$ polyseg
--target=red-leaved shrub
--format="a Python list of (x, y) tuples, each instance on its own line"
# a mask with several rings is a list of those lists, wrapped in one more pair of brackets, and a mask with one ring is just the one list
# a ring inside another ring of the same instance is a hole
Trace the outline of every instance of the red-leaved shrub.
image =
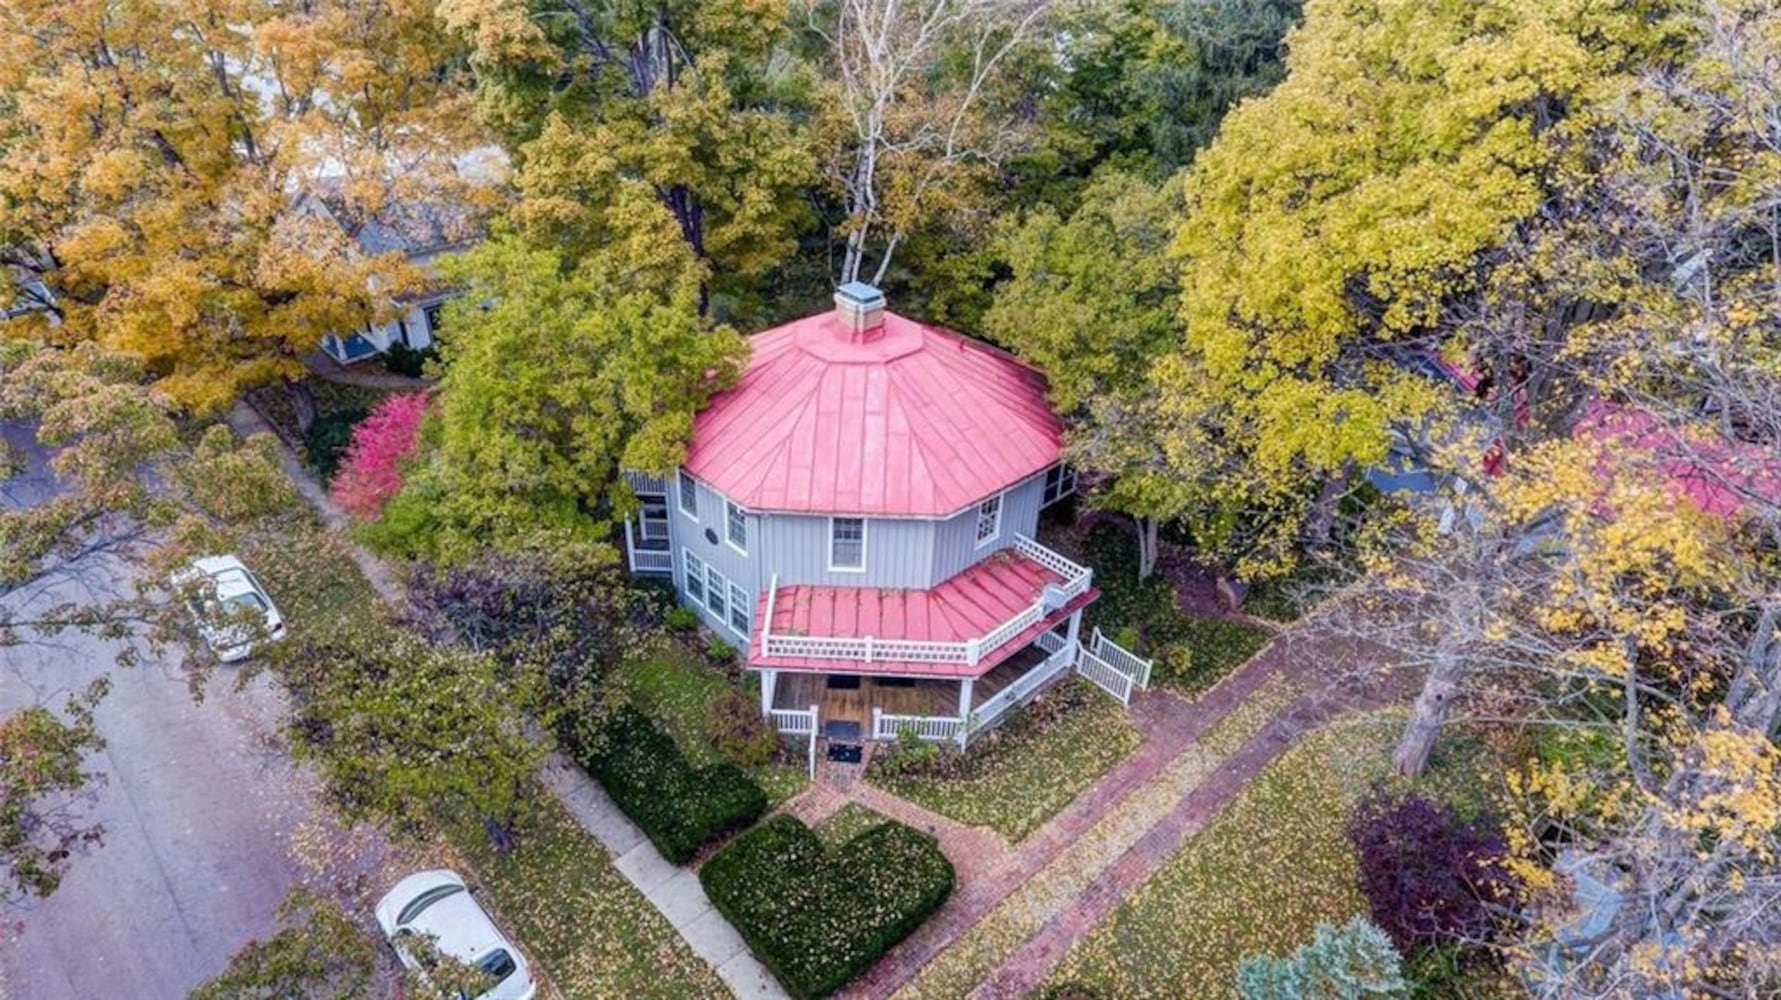
[(1413, 794), (1399, 799), (1377, 790), (1362, 802), (1348, 823), (1348, 836), (1358, 852), (1363, 893), (1367, 896), (1374, 921), (1406, 952), (1454, 941), (1475, 943), (1488, 939), (1496, 929), (1493, 908), (1507, 903), (1515, 883), (1507, 865), (1507, 848), (1501, 835), (1485, 823), (1464, 821), (1448, 807)]
[(377, 517), (383, 506), (402, 486), (402, 462), (415, 451), (428, 400), (424, 393), (410, 393), (391, 396), (382, 401), (353, 430), (351, 440), (330, 487), (332, 498), (353, 517), (369, 520)]

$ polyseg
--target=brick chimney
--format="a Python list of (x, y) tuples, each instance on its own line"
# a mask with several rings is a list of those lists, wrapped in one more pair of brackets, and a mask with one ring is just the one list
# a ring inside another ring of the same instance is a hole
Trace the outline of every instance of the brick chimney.
[(869, 284), (856, 281), (841, 285), (835, 292), (836, 317), (841, 329), (853, 339), (870, 340), (882, 335), (885, 309), (885, 297), (879, 289)]

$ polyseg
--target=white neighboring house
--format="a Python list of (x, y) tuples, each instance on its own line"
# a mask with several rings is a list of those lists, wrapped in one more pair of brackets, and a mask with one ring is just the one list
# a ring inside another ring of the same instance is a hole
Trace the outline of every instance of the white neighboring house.
[[(393, 201), (378, 213), (354, 224), (339, 191), (338, 181), (319, 183), (299, 198), (297, 209), (324, 217), (350, 234), (359, 249), (369, 256), (395, 251), (404, 254), (410, 263), (429, 271), (441, 256), (473, 246), (482, 235), (468, 209), (443, 202)], [(397, 299), (407, 311), (392, 322), (352, 331), (336, 331), (323, 337), (322, 350), (341, 364), (351, 364), (386, 353), (398, 344), (417, 351), (431, 346), (440, 327), (443, 306), (456, 292), (448, 288), (436, 288), (415, 296)]]

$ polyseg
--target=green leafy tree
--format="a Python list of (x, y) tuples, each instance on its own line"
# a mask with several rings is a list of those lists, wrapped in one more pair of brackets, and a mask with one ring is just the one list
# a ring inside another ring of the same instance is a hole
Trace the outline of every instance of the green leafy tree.
[(187, 1000), (355, 1000), (375, 993), (376, 947), (338, 905), (300, 887), (288, 894), (278, 910), (279, 929), (270, 937), (251, 941), (232, 956), (227, 970), (193, 990)]
[(1159, 28), (1159, 52), (1139, 63), (1131, 87), (1142, 96), (1141, 107), (1150, 112), (1143, 125), (1150, 151), (1165, 169), (1181, 168), (1216, 135), (1225, 114), (1244, 99), (1266, 93), (1284, 77), (1287, 35), (1299, 21), (1303, 0), (1164, 0), (1145, 6)]
[(86, 756), (106, 746), (92, 715), (109, 686), (103, 678), (68, 700), (62, 716), (44, 706), (30, 706), (0, 720), (0, 904), (21, 896), (47, 897), (56, 890), (69, 864), (82, 849), (100, 842), (104, 827), (89, 820), (81, 808), (85, 793), (98, 778), (84, 767)]
[(1237, 987), (1244, 1000), (1363, 1000), (1367, 998), (1404, 996), (1408, 988), (1400, 970), (1401, 958), (1387, 935), (1366, 919), (1358, 917), (1339, 927), (1320, 921), (1311, 940), (1287, 956), (1250, 955), (1241, 960)]
[(645, 250), (667, 220), (729, 308), (752, 297), (755, 279), (795, 251), (797, 232), (811, 221), (802, 193), (816, 180), (815, 161), (804, 120), (811, 84), (792, 52), (784, 5), (740, 0), (596, 3), (579, 0), (446, 0), (440, 13), (472, 46), (484, 114), (506, 133), (522, 165), (516, 177), (520, 198), (511, 215), (526, 237), (575, 259), (598, 246)]
[(1013, 275), (999, 289), (984, 322), (990, 335), (1047, 374), (1051, 402), (1070, 421), (1069, 457), (1081, 470), (1102, 474), (1106, 483), (1096, 502), (1132, 515), (1140, 522), (1140, 576), (1147, 576), (1156, 559), (1156, 519), (1179, 513), (1185, 501), (1154, 441), (1158, 435), (1147, 374), (1157, 358), (1180, 342), (1178, 269), (1168, 256), (1170, 221), (1179, 211), (1179, 191), (1172, 185), (1157, 186), (1130, 174), (1109, 171), (1098, 176), (1084, 192), (1080, 207), (1066, 219), (1044, 206), (1005, 229), (999, 247)]
[(541, 707), (532, 675), (503, 676), (493, 657), (460, 648), (432, 644), (406, 630), (375, 622), (350, 632), (296, 637), (269, 652), (296, 701), (288, 725), (298, 757), (312, 761), (327, 781), (332, 797), (346, 817), (380, 822), (399, 832), (415, 831), (440, 818), (481, 822), (493, 842), (506, 849), (516, 823), (522, 818), (527, 789), (550, 746), (526, 731), (524, 711)]
[(682, 460), (695, 415), (711, 394), (734, 383), (746, 353), (745, 342), (728, 327), (711, 328), (699, 315), (697, 269), (681, 252), (676, 270), (643, 276), (598, 254), (572, 265), (559, 254), (504, 235), (466, 254), (445, 268), (467, 291), (451, 307), (441, 354), (446, 363), (437, 395), (437, 416), (423, 432), (423, 455), (372, 537), (391, 545), (452, 560), (467, 557), (486, 545), (523, 549), (550, 536), (597, 544), (606, 541), (611, 516), (629, 497), (622, 469), (668, 472)]

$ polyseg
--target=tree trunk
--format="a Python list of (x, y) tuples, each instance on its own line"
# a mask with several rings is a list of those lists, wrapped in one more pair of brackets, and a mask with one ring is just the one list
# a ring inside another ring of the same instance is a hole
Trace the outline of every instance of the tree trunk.
[(314, 425), (317, 415), (317, 407), (313, 391), (306, 380), (299, 379), (287, 382), (286, 387), (295, 416), (299, 436), (306, 435)]
[(1151, 517), (1138, 517), (1134, 519), (1139, 543), (1138, 579), (1142, 581), (1149, 578), (1154, 571), (1157, 562), (1159, 544), (1158, 540), (1159, 524), (1158, 519)]
[(1392, 757), (1395, 774), (1411, 777), (1419, 775), (1426, 767), (1436, 741), (1446, 721), (1459, 691), (1459, 682), (1464, 669), (1464, 659), (1454, 651), (1445, 649), (1436, 652), (1436, 660), (1413, 707), (1412, 712)]
[(1352, 477), (1352, 465), (1346, 462), (1337, 473), (1325, 479), (1308, 517), (1303, 539), (1308, 549), (1317, 550), (1328, 548), (1341, 499)]

